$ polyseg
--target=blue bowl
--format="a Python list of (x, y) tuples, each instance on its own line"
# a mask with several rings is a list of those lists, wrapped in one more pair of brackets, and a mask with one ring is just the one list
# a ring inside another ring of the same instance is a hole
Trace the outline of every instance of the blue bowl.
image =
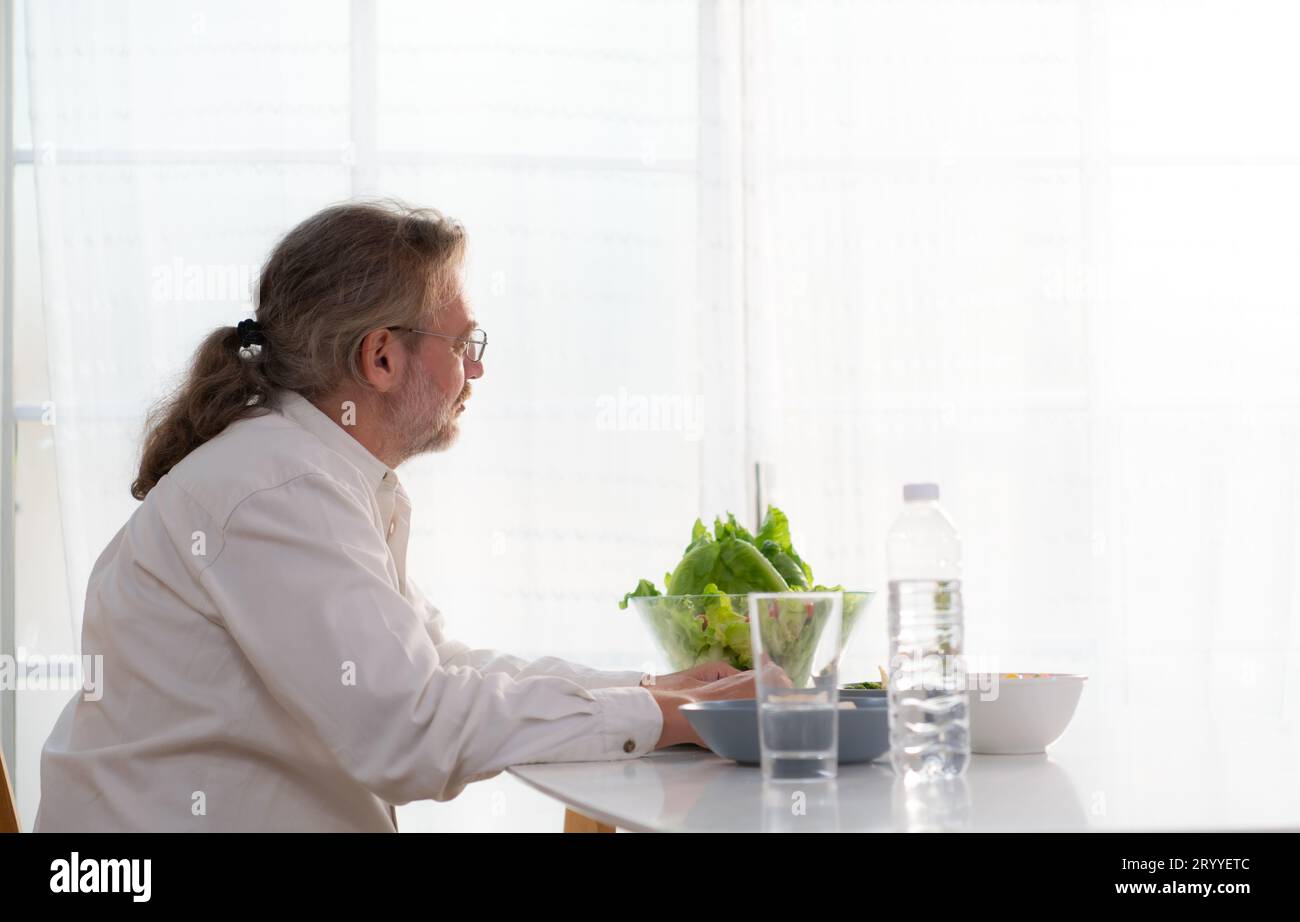
[[(759, 764), (761, 760), (756, 702), (753, 698), (689, 703), (680, 708), (702, 740), (718, 755), (743, 764)], [(838, 761), (842, 764), (869, 762), (885, 754), (889, 749), (888, 714), (884, 698), (846, 697), (841, 700), (853, 701), (855, 708), (838, 708)]]

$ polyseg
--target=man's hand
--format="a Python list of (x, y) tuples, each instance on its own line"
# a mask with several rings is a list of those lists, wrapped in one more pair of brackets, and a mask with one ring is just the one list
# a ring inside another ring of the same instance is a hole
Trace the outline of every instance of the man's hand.
[(665, 676), (657, 676), (650, 674), (643, 677), (640, 683), (642, 687), (668, 691), (693, 689), (739, 673), (738, 669), (723, 661), (713, 661)]
[(660, 707), (663, 718), (663, 728), (656, 749), (681, 743), (690, 743), (704, 748), (708, 748), (679, 709), (682, 705), (698, 701), (718, 700), (751, 699), (755, 697), (754, 671), (741, 672), (732, 668), (729, 674), (713, 682), (701, 682), (689, 688), (674, 690), (661, 689), (655, 686), (647, 686)]

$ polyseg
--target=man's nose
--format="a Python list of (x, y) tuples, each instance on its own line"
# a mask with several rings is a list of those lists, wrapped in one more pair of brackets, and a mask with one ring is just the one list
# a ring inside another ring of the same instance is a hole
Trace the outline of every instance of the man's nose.
[(465, 357), (465, 377), (470, 380), (474, 380), (482, 377), (483, 373), (483, 363), (480, 361), (475, 361)]

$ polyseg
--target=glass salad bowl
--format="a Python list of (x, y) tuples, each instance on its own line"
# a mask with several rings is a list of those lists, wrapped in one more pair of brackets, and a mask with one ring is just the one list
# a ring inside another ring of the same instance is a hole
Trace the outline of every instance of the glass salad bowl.
[[(752, 668), (748, 594), (709, 594), (705, 595), (651, 596), (632, 597), (628, 600), (650, 632), (673, 670), (680, 671), (702, 663), (719, 660), (745, 671)], [(772, 614), (783, 622), (786, 643), (794, 648), (815, 642), (814, 632), (801, 630), (805, 624), (804, 603), (792, 599), (791, 604), (781, 605)], [(875, 591), (844, 591), (840, 646), (841, 654), (874, 597)], [(792, 649), (790, 661), (806, 667), (813, 651), (809, 645), (808, 657), (798, 656), (798, 649)], [(799, 686), (807, 676), (798, 674), (800, 667), (795, 665), (789, 677)]]

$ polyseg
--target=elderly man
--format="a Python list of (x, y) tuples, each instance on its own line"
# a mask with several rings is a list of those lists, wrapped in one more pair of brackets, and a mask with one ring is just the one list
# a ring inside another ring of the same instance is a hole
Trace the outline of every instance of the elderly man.
[(752, 675), (715, 663), (643, 686), (641, 673), (600, 671), (552, 658), (530, 661), (489, 650), (474, 650), (446, 635), (442, 614), (423, 597), (405, 570), (412, 508), (394, 470), (411, 457), (451, 446), (488, 346), (460, 291), (464, 231), (436, 213), (380, 204), (344, 204), (307, 218), (278, 244), (260, 275), (256, 319), (215, 330), (199, 347), (186, 383), (151, 416), (133, 494), (143, 502), (99, 557), (88, 584), (82, 650), (105, 657), (102, 698), (70, 700), (44, 748), (38, 830), (396, 830), (394, 804), (455, 797), (467, 784), (524, 762), (627, 759), (682, 741), (701, 744), (677, 709), (691, 699), (753, 696)]

